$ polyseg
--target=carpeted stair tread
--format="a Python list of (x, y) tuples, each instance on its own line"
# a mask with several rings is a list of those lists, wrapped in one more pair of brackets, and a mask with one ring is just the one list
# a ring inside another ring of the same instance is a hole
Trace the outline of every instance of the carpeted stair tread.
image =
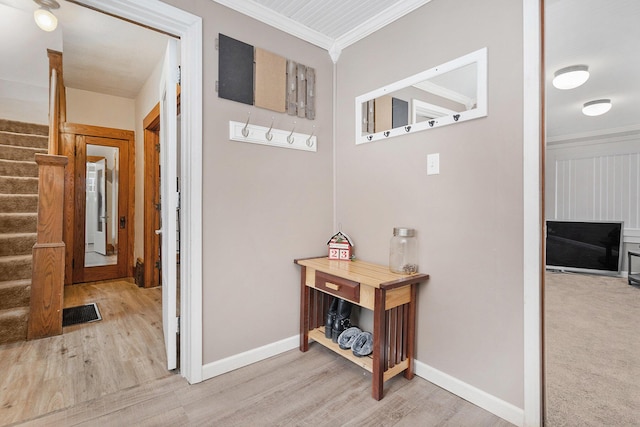
[(26, 340), (29, 311), (33, 262), (32, 251), (37, 238), (38, 182), (39, 167), (35, 161), (35, 154), (40, 153), (47, 154), (48, 138), (48, 126), (0, 119), (0, 344)]
[(37, 153), (47, 154), (47, 149), (34, 148), (30, 147), (24, 147), (5, 145), (0, 145), (0, 158), (8, 160), (30, 161), (34, 161), (36, 152)]
[(37, 213), (0, 213), (0, 232), (23, 233), (27, 233), (36, 232), (37, 228)]
[(0, 277), (4, 280), (11, 280), (28, 279), (32, 277), (32, 255), (18, 255), (16, 256), (10, 256), (0, 257)]
[(0, 310), (2, 310), (20, 307), (29, 307), (30, 302), (31, 278), (18, 280), (0, 282)]
[(0, 213), (36, 213), (38, 206), (38, 194), (0, 194)]
[(38, 177), (26, 177), (4, 176), (0, 176), (0, 193), (5, 194), (38, 194)]
[(11, 120), (5, 119), (0, 119), (0, 131), (4, 131), (18, 133), (25, 133), (37, 135), (42, 135), (47, 136), (49, 131), (48, 125), (30, 123)]
[(0, 234), (0, 256), (26, 255), (32, 253), (32, 250), (37, 238), (37, 233), (15, 233), (11, 234), (5, 233), (7, 234)]
[(0, 344), (9, 343), (19, 341), (25, 341), (27, 336), (27, 328), (29, 313), (29, 307), (18, 307), (15, 308), (0, 310)]
[(31, 177), (38, 177), (39, 172), (37, 163), (34, 161), (20, 161), (14, 160), (0, 159), (0, 176)]
[(7, 132), (0, 131), (0, 144), (6, 145), (48, 149), (48, 136), (32, 135), (28, 134)]

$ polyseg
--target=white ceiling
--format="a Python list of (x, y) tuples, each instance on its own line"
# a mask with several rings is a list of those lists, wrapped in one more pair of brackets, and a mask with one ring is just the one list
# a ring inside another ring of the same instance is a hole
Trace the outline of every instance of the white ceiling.
[[(640, 108), (640, 29), (640, 0), (546, 0), (547, 134), (551, 142), (567, 135), (581, 135), (601, 132), (605, 129), (640, 130), (638, 115)], [(61, 8), (55, 12), (59, 19), (64, 55), (65, 84), (70, 87), (133, 98), (162, 57), (167, 36), (61, 0)], [(329, 51), (334, 59), (338, 58), (340, 51), (351, 44), (430, 1), (426, 0), (212, 0), (280, 29)], [(24, 13), (26, 21), (0, 22), (0, 53), (5, 58), (20, 55), (13, 74), (21, 74), (23, 79), (37, 67), (27, 67), (25, 63), (29, 46), (37, 45), (33, 39), (37, 33), (31, 15), (36, 6), (32, 0), (0, 0), (0, 6), (6, 5)], [(549, 85), (555, 69), (584, 63), (590, 67), (591, 77), (582, 87), (569, 91), (560, 91)], [(599, 98), (611, 98), (614, 106), (609, 113), (599, 117), (586, 117), (580, 112), (582, 103)], [(0, 78), (8, 73), (4, 71), (13, 61), (3, 61), (0, 67)], [(19, 34), (24, 46), (18, 48), (14, 35)], [(56, 37), (40, 32), (42, 37)]]
[[(9, 15), (13, 18), (0, 27), (0, 53), (3, 58), (14, 57), (16, 50), (38, 65), (29, 66), (22, 62), (3, 61), (0, 67), (0, 78), (18, 74), (18, 81), (39, 86), (48, 86), (48, 64), (46, 48), (63, 51), (63, 74), (66, 87), (97, 92), (127, 98), (135, 98), (146, 80), (162, 58), (166, 47), (167, 36), (66, 1), (59, 1), (61, 7), (53, 12), (58, 17), (58, 28), (50, 34), (38, 29), (33, 19), (33, 11), (38, 7), (32, 0), (0, 0), (0, 12), (3, 17)], [(41, 62), (45, 67), (43, 73)]]
[[(640, 130), (640, 0), (546, 0), (546, 69), (547, 133), (550, 143), (570, 135), (577, 138), (607, 132), (616, 129), (620, 131)], [(590, 78), (585, 84), (575, 89), (561, 91), (551, 86), (554, 71), (568, 66), (581, 64), (589, 66)], [(612, 100), (612, 109), (602, 117), (585, 117), (581, 112), (582, 105), (586, 102), (607, 97)]]

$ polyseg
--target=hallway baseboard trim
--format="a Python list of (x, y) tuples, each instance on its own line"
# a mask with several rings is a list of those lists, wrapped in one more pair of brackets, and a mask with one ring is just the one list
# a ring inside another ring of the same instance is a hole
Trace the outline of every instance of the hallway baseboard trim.
[(415, 374), (428, 381), (444, 389), (505, 420), (517, 426), (523, 426), (524, 411), (520, 408), (458, 379), (434, 368), (424, 363), (414, 360)]
[(260, 361), (279, 354), (299, 347), (299, 334), (295, 336), (244, 352), (213, 362), (204, 365), (202, 369), (203, 379), (206, 380)]
[[(414, 360), (415, 374), (428, 381), (456, 395), (497, 416), (518, 426), (523, 426), (524, 411), (520, 408), (428, 365), (419, 361)], [(204, 365), (202, 370), (203, 381), (255, 363), (299, 347), (299, 334), (285, 339), (213, 362)]]

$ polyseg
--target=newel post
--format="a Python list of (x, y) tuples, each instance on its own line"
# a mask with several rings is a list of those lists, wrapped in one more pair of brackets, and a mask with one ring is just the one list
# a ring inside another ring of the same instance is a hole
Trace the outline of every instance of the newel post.
[(33, 339), (62, 334), (62, 317), (65, 261), (65, 244), (62, 239), (63, 221), (64, 170), (69, 158), (65, 156), (36, 154), (35, 158), (39, 169), (37, 239), (32, 251), (33, 257), (30, 309), (27, 338)]

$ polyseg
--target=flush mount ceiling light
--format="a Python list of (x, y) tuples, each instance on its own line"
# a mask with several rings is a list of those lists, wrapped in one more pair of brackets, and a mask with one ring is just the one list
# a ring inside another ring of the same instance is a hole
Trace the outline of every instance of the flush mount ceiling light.
[(584, 65), (576, 65), (561, 69), (555, 72), (553, 82), (554, 87), (564, 90), (575, 88), (583, 84), (588, 80), (589, 76), (588, 66)]
[(598, 116), (604, 114), (610, 110), (612, 106), (610, 99), (601, 99), (599, 100), (590, 101), (584, 104), (582, 111), (584, 115), (591, 116)]
[(57, 25), (57, 19), (50, 9), (58, 9), (60, 6), (56, 0), (35, 0), (33, 1), (41, 7), (34, 11), (34, 17), (35, 21), (39, 28), (45, 31), (50, 32), (56, 29)]

